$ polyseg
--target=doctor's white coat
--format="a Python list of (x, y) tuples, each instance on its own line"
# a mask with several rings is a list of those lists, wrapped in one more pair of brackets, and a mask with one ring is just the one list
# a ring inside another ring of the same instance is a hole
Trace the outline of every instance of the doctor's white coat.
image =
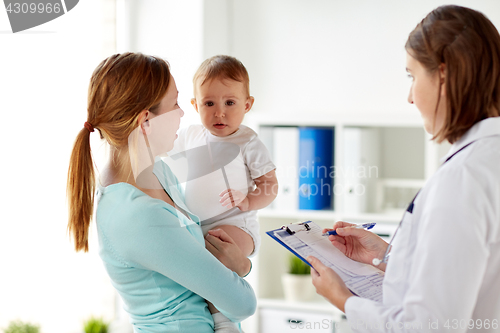
[(476, 124), (453, 146), (445, 159), (450, 158), (428, 181), (415, 200), (412, 214), (407, 213), (394, 240), (384, 279), (383, 292), (383, 304), (357, 297), (350, 297), (345, 305), (346, 315), (353, 332), (500, 332), (500, 117), (486, 119)]

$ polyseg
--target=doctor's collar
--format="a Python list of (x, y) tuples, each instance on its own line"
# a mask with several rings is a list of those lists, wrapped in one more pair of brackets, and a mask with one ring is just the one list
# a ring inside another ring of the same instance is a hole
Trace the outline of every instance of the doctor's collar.
[(486, 137), (500, 135), (500, 117), (491, 117), (480, 121), (475, 124), (457, 141), (453, 144), (448, 152), (445, 156), (440, 159), (441, 164), (443, 163), (456, 153), (462, 149), (466, 146), (478, 140)]

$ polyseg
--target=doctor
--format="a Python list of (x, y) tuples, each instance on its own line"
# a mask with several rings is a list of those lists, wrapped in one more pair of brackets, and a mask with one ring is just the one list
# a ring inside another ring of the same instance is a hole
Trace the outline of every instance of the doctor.
[(473, 332), (500, 332), (500, 194), (500, 35), (491, 22), (480, 12), (457, 6), (442, 6), (429, 13), (410, 34), (405, 46), (407, 53), (407, 70), (412, 81), (408, 101), (416, 106), (423, 118), (425, 130), (438, 142), (446, 140), (453, 144), (442, 165), (410, 204), (397, 232), (391, 247), (376, 235), (366, 230), (350, 228), (348, 223), (338, 222), (333, 225), (340, 236), (329, 236), (331, 243), (353, 260), (369, 264), (383, 262), (376, 267), (385, 271), (382, 303), (354, 296), (335, 272), (313, 257), (307, 258), (316, 269), (311, 271), (316, 291), (345, 313), (354, 332)]

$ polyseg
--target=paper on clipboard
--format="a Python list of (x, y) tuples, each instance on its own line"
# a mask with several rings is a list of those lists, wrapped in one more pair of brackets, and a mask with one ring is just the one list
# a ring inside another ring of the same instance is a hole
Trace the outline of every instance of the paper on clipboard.
[(290, 225), (292, 229), (293, 234), (288, 233), (285, 229), (276, 229), (266, 233), (283, 245), (289, 250), (306, 262), (305, 258), (310, 255), (316, 257), (325, 265), (333, 269), (343, 280), (348, 288), (358, 296), (376, 301), (382, 302), (382, 287), (384, 272), (370, 265), (359, 263), (347, 257), (330, 243), (327, 237), (322, 236), (322, 228), (313, 222), (308, 221), (309, 230), (304, 229), (299, 231), (295, 225)]

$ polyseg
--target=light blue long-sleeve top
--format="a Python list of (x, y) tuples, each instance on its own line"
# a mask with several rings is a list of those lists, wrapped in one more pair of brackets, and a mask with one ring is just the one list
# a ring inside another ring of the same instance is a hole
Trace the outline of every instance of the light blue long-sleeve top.
[(151, 197), (126, 182), (99, 188), (98, 205), (96, 215), (99, 244), (99, 253), (114, 286), (124, 301), (125, 309), (130, 315), (135, 332), (185, 332), (194, 333), (213, 332), (213, 321), (205, 299), (211, 302), (227, 317), (236, 323), (255, 313), (256, 299), (253, 290), (248, 283), (222, 264), (206, 249), (198, 218), (190, 213), (185, 206), (181, 189), (175, 177), (166, 164), (160, 160), (155, 163), (154, 172), (163, 187), (177, 205), (189, 214), (191, 220), (166, 202)]

